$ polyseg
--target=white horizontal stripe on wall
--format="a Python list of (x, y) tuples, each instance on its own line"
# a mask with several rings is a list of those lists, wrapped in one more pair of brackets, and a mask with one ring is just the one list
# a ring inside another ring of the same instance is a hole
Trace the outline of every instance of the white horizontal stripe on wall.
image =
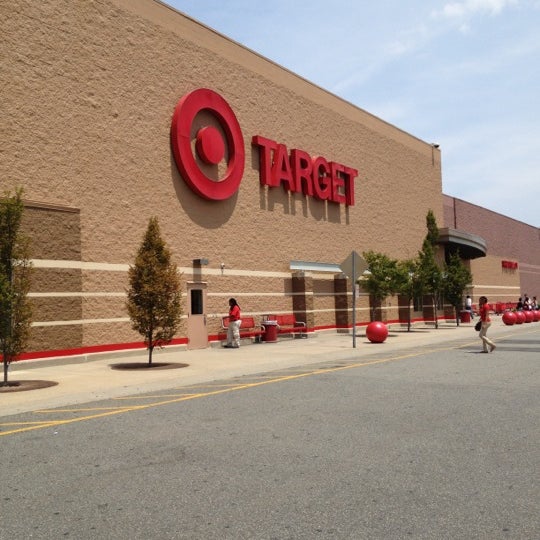
[[(291, 278), (291, 272), (256, 271), (252, 270), (228, 269), (227, 267), (222, 273), (221, 269), (214, 269), (205, 267), (201, 274), (225, 276), (255, 277), (285, 278)], [(194, 275), (192, 267), (180, 269), (184, 273)]]
[[(216, 297), (227, 298), (234, 295), (236, 297), (284, 297), (301, 296), (328, 297), (333, 297), (342, 295), (345, 293), (333, 293), (329, 292), (325, 293), (282, 292), (270, 293), (255, 292), (243, 293), (240, 292), (236, 293), (227, 292), (223, 293), (215, 293), (209, 292), (207, 296)], [(80, 298), (89, 297), (127, 297), (127, 292), (30, 292), (27, 296), (35, 298), (63, 298), (76, 297)], [(360, 296), (370, 296), (366, 293), (360, 293)], [(350, 292), (346, 295), (351, 296)]]
[[(67, 269), (92, 271), (121, 272), (127, 273), (131, 265), (123, 264), (61, 260), (32, 259), (32, 263), (35, 268)], [(185, 275), (204, 279), (204, 275), (221, 276), (232, 276), (277, 278), (282, 279), (291, 277), (291, 272), (258, 271), (224, 268), (226, 269), (202, 267), (200, 271), (191, 267), (182, 267), (178, 270)], [(208, 292), (208, 296), (219, 298), (226, 298), (233, 296), (244, 298), (255, 297), (291, 297), (295, 296), (332, 297), (344, 295), (351, 296), (352, 291), (345, 291), (340, 293), (326, 292), (308, 292), (302, 292)], [(55, 291), (53, 292), (31, 292), (28, 296), (34, 298), (124, 298), (128, 295), (125, 291), (117, 292), (93, 292)], [(119, 317), (115, 318), (45, 321), (36, 321), (32, 323), (32, 327), (45, 327), (93, 324), (129, 323), (130, 319), (126, 317)], [(329, 308), (306, 311), (313, 314), (321, 313), (352, 312), (352, 308)], [(334, 275), (326, 273), (315, 273), (317, 280), (334, 280)], [(221, 318), (229, 313), (220, 314), (209, 314), (208, 318)], [(269, 312), (244, 312), (248, 315), (265, 315)], [(369, 307), (362, 308), (356, 307), (357, 311), (369, 311)], [(360, 293), (360, 296), (370, 296), (366, 293)], [(188, 315), (182, 315), (183, 320)]]
[[(519, 293), (513, 294), (515, 293), (509, 294), (511, 293), (505, 294), (497, 293), (497, 295), (496, 295), (498, 299), (508, 299), (505, 301), (512, 302), (516, 303), (518, 299), (521, 294)], [(489, 303), (495, 303), (500, 301), (502, 300), (497, 300), (493, 302), (492, 301), (488, 299)], [(475, 300), (473, 297), (473, 302), (475, 302)]]
[(250, 292), (225, 292), (221, 293), (217, 292), (208, 292), (206, 296), (213, 297), (218, 297), (225, 298), (233, 296), (238, 298), (243, 297), (278, 297), (287, 296), (304, 295), (304, 293), (297, 293), (275, 292), (268, 293)]
[(506, 290), (511, 289), (516, 290), (520, 290), (520, 286), (504, 286), (488, 285), (475, 284), (472, 289), (477, 288), (498, 289)]
[(125, 297), (128, 295), (124, 292), (40, 292), (38, 293), (29, 293), (28, 296), (30, 297), (39, 298), (62, 297)]
[[(124, 318), (91, 319), (50, 321), (32, 322), (31, 327), (41, 327), (64, 326), (91, 324), (125, 323), (130, 322), (130, 318)], [(328, 312), (333, 313), (338, 312), (351, 312), (351, 309), (341, 308), (343, 309), (325, 309), (307, 310), (306, 313), (323, 313)], [(263, 316), (268, 314), (268, 312), (245, 312), (245, 316)], [(220, 318), (228, 315), (228, 312), (220, 314), (207, 315), (209, 319)], [(357, 307), (356, 311), (369, 311), (371, 308), (361, 308)], [(185, 320), (188, 316), (184, 314), (181, 318)]]
[[(209, 292), (207, 296), (227, 298), (234, 295), (236, 297), (279, 297), (306, 296), (310, 295), (320, 297), (333, 297), (339, 295), (335, 293), (306, 293), (300, 292), (264, 293), (260, 292), (240, 293), (233, 293), (229, 292), (223, 293), (213, 293)], [(91, 297), (126, 297), (128, 293), (124, 292), (38, 292), (32, 293), (32, 292), (27, 295), (34, 298), (46, 298)], [(368, 296), (363, 294), (360, 296)]]
[[(328, 297), (343, 296), (345, 295), (352, 296), (352, 292), (341, 293), (326, 292), (316, 293), (307, 291), (309, 292), (273, 292), (269, 293), (249, 292), (239, 292), (235, 293), (227, 292), (222, 293), (218, 292), (208, 292), (207, 295), (214, 297), (228, 297), (232, 296), (239, 297), (262, 297), (301, 296)], [(368, 297), (370, 293), (361, 293), (356, 296)]]
[[(127, 272), (131, 264), (120, 264), (91, 262), (59, 260), (32, 259), (31, 262), (35, 268), (54, 268), (63, 269), (88, 270), (118, 272)], [(222, 271), (221, 268), (210, 268), (205, 266), (195, 272), (193, 267), (179, 267), (178, 269), (182, 274), (202, 276), (207, 275), (257, 277), (265, 277), (284, 278), (291, 277), (291, 272), (260, 271), (252, 270), (231, 269), (227, 268)]]
[(54, 321), (33, 322), (31, 325), (33, 327), (41, 327), (62, 326), (73, 325), (92, 324), (107, 323), (105, 324), (116, 323), (121, 323), (130, 322), (130, 318), (108, 318), (106, 319), (84, 319), (76, 320)]
[(56, 268), (65, 269), (88, 270), (100, 270), (122, 272), (127, 272), (130, 265), (126, 264), (97, 263), (78, 261), (56, 260), (50, 260), (34, 259), (30, 261), (35, 268)]

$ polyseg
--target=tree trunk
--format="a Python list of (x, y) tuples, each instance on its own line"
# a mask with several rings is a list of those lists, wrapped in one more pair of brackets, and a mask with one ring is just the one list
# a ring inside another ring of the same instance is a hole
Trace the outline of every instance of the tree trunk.
[(2, 386), (7, 386), (8, 382), (8, 366), (9, 366), (7, 357), (5, 353), (4, 352), (3, 359), (3, 370), (4, 374)]
[(152, 363), (152, 355), (154, 346), (153, 339), (153, 329), (152, 329), (148, 331), (148, 341), (149, 361), (149, 365), (153, 364)]

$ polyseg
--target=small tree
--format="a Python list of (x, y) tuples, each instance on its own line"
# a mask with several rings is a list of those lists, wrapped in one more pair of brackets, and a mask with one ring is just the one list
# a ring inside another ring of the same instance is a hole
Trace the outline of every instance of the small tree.
[(31, 308), (27, 296), (30, 289), (31, 277), (31, 263), (29, 259), (29, 239), (20, 232), (20, 228), (24, 207), (22, 200), (23, 189), (18, 189), (13, 196), (6, 192), (4, 199), (0, 200), (0, 344), (3, 361), (3, 379), (2, 386), (8, 385), (8, 367), (24, 350), (29, 339), (31, 318)]
[(422, 245), (422, 249), (418, 255), (418, 265), (417, 269), (418, 277), (423, 292), (431, 296), (433, 310), (435, 321), (435, 327), (438, 328), (437, 305), (437, 300), (442, 288), (442, 273), (437, 263), (435, 256), (435, 248), (439, 235), (435, 218), (432, 210), (429, 210), (426, 219), (427, 233)]
[(361, 285), (370, 295), (373, 301), (371, 316), (371, 321), (375, 320), (376, 305), (381, 304), (384, 299), (394, 294), (399, 288), (398, 280), (399, 278), (398, 261), (390, 258), (384, 254), (371, 251), (367, 251), (362, 254), (368, 266), (369, 274), (361, 281)]
[(426, 220), (427, 232), (426, 239), (432, 246), (436, 246), (439, 238), (439, 232), (437, 224), (436, 219), (432, 210), (430, 209), (426, 216)]
[(445, 297), (452, 305), (455, 310), (457, 327), (460, 320), (459, 313), (462, 308), (464, 292), (472, 282), (472, 275), (468, 268), (463, 263), (458, 252), (450, 255), (449, 260), (445, 265), (443, 288)]
[(176, 264), (171, 263), (171, 256), (161, 236), (157, 217), (152, 217), (149, 221), (148, 227), (136, 257), (134, 265), (130, 267), (129, 272), (130, 289), (128, 291), (127, 309), (132, 322), (132, 328), (142, 335), (149, 352), (148, 365), (152, 365), (152, 354), (155, 347), (161, 347), (171, 341), (180, 324), (181, 316), (181, 283)]
[(422, 286), (418, 272), (418, 261), (414, 259), (409, 259), (398, 262), (398, 274), (399, 276), (397, 281), (398, 287), (397, 292), (402, 296), (407, 299), (408, 311), (408, 323), (407, 330), (410, 331), (411, 327), (411, 304), (415, 298), (421, 295)]
[(430, 296), (435, 320), (435, 327), (438, 328), (437, 307), (437, 297), (441, 288), (442, 278), (442, 274), (436, 262), (433, 248), (428, 241), (424, 241), (423, 247), (418, 256), (418, 276), (421, 283), (422, 293)]

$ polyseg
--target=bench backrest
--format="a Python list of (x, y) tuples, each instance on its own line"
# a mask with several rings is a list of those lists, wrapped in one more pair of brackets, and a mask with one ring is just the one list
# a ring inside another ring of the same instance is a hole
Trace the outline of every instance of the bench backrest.
[(273, 320), (277, 322), (279, 326), (295, 326), (297, 323), (296, 318), (294, 314), (284, 314), (282, 315), (269, 315), (268, 318), (269, 320)]
[[(256, 327), (255, 321), (253, 317), (246, 317), (242, 316), (241, 321), (240, 329), (247, 329)], [(222, 324), (223, 328), (228, 328), (229, 324), (229, 318), (230, 317), (226, 316), (222, 318)]]

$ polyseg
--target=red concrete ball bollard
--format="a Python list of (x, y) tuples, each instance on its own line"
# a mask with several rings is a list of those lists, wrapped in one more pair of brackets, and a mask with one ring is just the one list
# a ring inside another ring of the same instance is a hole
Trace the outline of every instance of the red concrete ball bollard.
[(506, 325), (513, 325), (516, 323), (517, 319), (516, 313), (509, 311), (508, 311), (503, 314), (502, 319), (503, 323)]
[(525, 322), (528, 323), (534, 322), (534, 313), (531, 311), (526, 311), (525, 314), (526, 319)]
[(516, 324), (522, 324), (525, 322), (526, 318), (525, 313), (522, 311), (517, 311), (516, 314), (517, 319), (516, 320)]
[(388, 327), (383, 323), (379, 321), (375, 321), (370, 323), (366, 328), (366, 336), (370, 342), (375, 343), (383, 343), (386, 339), (388, 335)]
[(535, 317), (535, 322), (540, 322), (540, 310), (536, 310), (533, 312)]

